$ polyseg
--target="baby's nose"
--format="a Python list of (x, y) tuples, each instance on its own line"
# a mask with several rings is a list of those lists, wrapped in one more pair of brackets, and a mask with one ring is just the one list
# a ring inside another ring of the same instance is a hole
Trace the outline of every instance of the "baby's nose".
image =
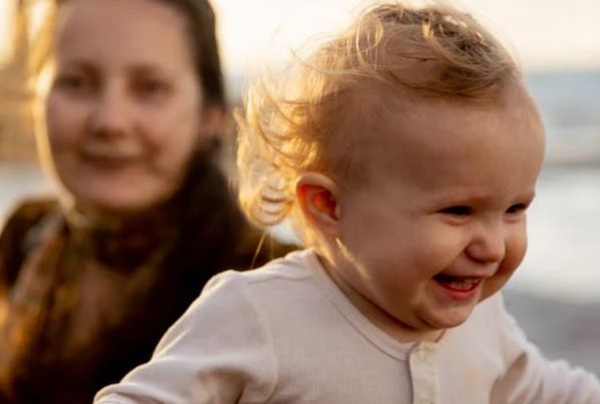
[(505, 257), (506, 247), (505, 238), (501, 228), (494, 226), (487, 226), (476, 233), (471, 242), (467, 248), (467, 253), (473, 260), (484, 263), (496, 263), (501, 261)]

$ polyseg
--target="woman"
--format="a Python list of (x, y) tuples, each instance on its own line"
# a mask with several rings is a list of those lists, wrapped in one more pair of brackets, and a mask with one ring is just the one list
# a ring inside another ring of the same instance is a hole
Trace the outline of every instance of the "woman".
[(6, 222), (0, 243), (0, 403), (90, 403), (96, 390), (121, 378), (131, 367), (148, 359), (154, 346), (170, 324), (179, 317), (214, 273), (231, 267), (242, 268), (257, 265), (284, 251), (281, 247), (255, 255), (261, 237), (246, 224), (230, 194), (227, 183), (215, 160), (225, 105), (212, 9), (206, 0), (55, 0), (50, 46), (45, 52), (38, 49), (36, 55), (45, 55), (34, 77), (40, 78), (36, 100), (37, 136), (42, 156), (63, 190), (58, 200), (35, 200), (24, 202)]

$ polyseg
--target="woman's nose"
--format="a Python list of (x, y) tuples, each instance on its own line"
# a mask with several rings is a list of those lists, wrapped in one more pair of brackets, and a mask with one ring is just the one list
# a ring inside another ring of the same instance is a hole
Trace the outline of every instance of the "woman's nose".
[(506, 251), (506, 244), (505, 235), (502, 226), (498, 224), (487, 224), (479, 226), (466, 250), (469, 257), (476, 261), (484, 263), (495, 263), (499, 262), (504, 258)]
[(99, 94), (94, 107), (91, 119), (91, 128), (93, 133), (98, 136), (109, 137), (120, 136), (127, 132), (128, 118), (129, 112), (126, 97), (118, 88), (107, 88)]

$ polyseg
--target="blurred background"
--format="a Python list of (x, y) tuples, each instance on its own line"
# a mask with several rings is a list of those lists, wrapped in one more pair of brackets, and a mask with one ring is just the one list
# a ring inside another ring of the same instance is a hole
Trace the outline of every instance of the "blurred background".
[[(547, 131), (547, 159), (540, 179), (537, 198), (529, 213), (530, 244), (527, 258), (508, 286), (507, 304), (528, 334), (550, 357), (564, 357), (575, 364), (583, 365), (600, 375), (600, 23), (600, 3), (596, 0), (521, 0), (517, 2), (490, 0), (465, 0), (458, 3), (481, 20), (500, 37), (521, 63), (530, 89), (541, 110)], [(222, 53), (231, 105), (238, 105), (249, 79), (262, 68), (277, 68), (293, 57), (293, 50), (306, 43), (307, 38), (322, 36), (337, 29), (369, 1), (362, 0), (211, 0), (218, 14)], [(18, 198), (42, 192), (55, 192), (55, 186), (43, 176), (37, 164), (30, 112), (28, 108), (26, 64), (28, 51), (32, 43), (37, 40), (48, 0), (0, 0), (0, 223)]]

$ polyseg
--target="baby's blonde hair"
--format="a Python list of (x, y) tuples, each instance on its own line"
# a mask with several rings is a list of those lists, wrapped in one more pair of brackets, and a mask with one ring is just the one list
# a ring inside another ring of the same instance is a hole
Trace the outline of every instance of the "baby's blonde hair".
[(361, 136), (355, 128), (368, 120), (369, 107), (365, 105), (367, 92), (399, 96), (440, 98), (458, 102), (493, 102), (512, 83), (520, 83), (521, 76), (515, 63), (503, 46), (472, 17), (449, 6), (436, 3), (417, 8), (398, 2), (374, 5), (363, 11), (346, 31), (323, 44), (296, 66), (293, 77), (274, 81), (263, 80), (249, 91), (243, 113), (238, 113), (239, 135), (238, 164), (240, 179), (240, 203), (251, 221), (261, 226), (275, 225), (288, 216), (307, 244), (314, 243), (295, 202), (295, 182), (302, 173), (313, 171), (324, 173), (332, 177), (340, 187), (359, 186), (365, 175), (356, 152), (363, 149), (369, 137), (377, 135), (363, 126)]

